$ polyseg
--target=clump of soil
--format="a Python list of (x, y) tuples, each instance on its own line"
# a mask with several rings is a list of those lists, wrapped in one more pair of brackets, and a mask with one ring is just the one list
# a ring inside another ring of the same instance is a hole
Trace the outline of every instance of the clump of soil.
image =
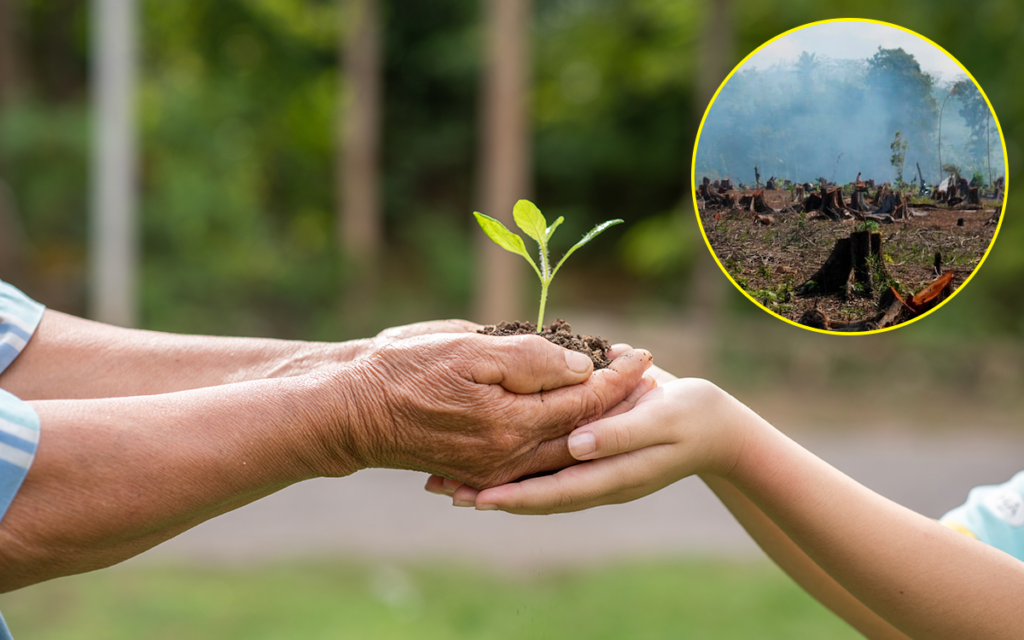
[[(585, 336), (573, 334), (570, 324), (562, 319), (556, 319), (544, 328), (539, 335), (560, 346), (583, 353), (592, 359), (595, 370), (602, 369), (611, 363), (606, 354), (611, 345), (608, 341), (598, 336)], [(483, 335), (505, 336), (532, 334), (537, 334), (537, 324), (530, 322), (503, 322), (497, 325), (488, 325), (477, 331)]]

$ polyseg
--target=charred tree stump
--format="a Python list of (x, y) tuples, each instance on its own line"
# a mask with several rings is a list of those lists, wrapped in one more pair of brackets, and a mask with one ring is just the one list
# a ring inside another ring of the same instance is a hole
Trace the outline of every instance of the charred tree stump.
[(870, 204), (877, 210), (881, 205), (886, 196), (890, 194), (889, 190), (887, 186), (883, 184), (876, 191), (874, 197), (870, 200)]
[(843, 200), (841, 187), (831, 190), (823, 188), (821, 194), (821, 204), (818, 210), (825, 216), (833, 220), (840, 220), (846, 217), (846, 208)]
[(714, 189), (707, 183), (702, 183), (697, 190), (697, 194), (704, 202), (706, 207), (717, 208), (730, 208), (734, 206), (735, 202), (735, 198), (726, 192)]
[(906, 199), (901, 192), (894, 192), (887, 190), (878, 205), (876, 213), (883, 214), (890, 214), (895, 218), (906, 216)]
[(775, 210), (766, 203), (763, 196), (763, 189), (756, 191), (748, 196), (742, 196), (739, 201), (739, 207), (741, 210), (748, 211), (752, 213), (775, 213)]
[(823, 203), (821, 196), (815, 193), (811, 193), (803, 202), (803, 210), (806, 212), (816, 211), (820, 209)]
[(977, 186), (969, 187), (969, 189), (966, 202), (969, 204), (981, 206), (981, 202), (979, 193), (979, 189)]
[(881, 233), (866, 230), (852, 232), (849, 237), (837, 239), (834, 248), (820, 269), (798, 288), (797, 293), (801, 295), (828, 295), (837, 294), (848, 300), (854, 293), (867, 297), (872, 297), (878, 279), (887, 279), (881, 252)]
[(866, 297), (873, 297), (875, 289), (875, 277), (884, 267), (881, 251), (881, 234), (877, 232), (871, 232), (866, 230), (850, 233), (850, 249), (852, 258), (853, 276), (854, 282), (861, 284), (860, 294)]
[(851, 210), (863, 213), (872, 211), (872, 208), (865, 197), (866, 189), (856, 188), (852, 194), (849, 207)]

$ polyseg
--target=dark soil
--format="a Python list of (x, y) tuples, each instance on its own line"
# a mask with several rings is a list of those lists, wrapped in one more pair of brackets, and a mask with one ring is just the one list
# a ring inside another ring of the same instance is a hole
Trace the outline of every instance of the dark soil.
[[(583, 353), (592, 359), (595, 370), (603, 369), (611, 363), (606, 354), (611, 345), (608, 341), (598, 336), (584, 336), (572, 333), (572, 327), (562, 319), (556, 319), (544, 328), (540, 335), (557, 345)], [(497, 325), (487, 325), (477, 332), (486, 335), (505, 336), (532, 334), (537, 334), (537, 327), (535, 323), (515, 321), (517, 322), (503, 322)]]

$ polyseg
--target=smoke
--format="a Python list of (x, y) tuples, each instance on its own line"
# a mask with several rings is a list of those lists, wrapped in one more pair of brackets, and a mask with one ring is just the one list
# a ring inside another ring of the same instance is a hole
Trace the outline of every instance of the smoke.
[[(967, 143), (970, 129), (954, 104), (964, 98), (962, 89), (941, 107), (953, 84), (939, 86), (935, 78), (923, 72), (914, 57), (901, 49), (880, 49), (873, 57), (859, 60), (835, 60), (804, 52), (797, 61), (765, 69), (749, 68), (738, 71), (720, 91), (703, 124), (696, 156), (696, 177), (729, 178), (753, 185), (755, 165), (759, 168), (762, 182), (771, 176), (801, 182), (816, 182), (819, 176), (838, 183), (852, 182), (860, 171), (863, 180), (894, 181), (900, 168), (894, 166), (892, 143), (898, 130), (906, 144), (902, 173), (905, 182), (916, 181), (918, 162), (927, 183), (939, 181), (938, 124), (942, 113), (942, 164), (957, 163), (967, 178), (987, 162), (985, 151)], [(996, 176), (1003, 174), (1000, 138), (992, 122), (992, 145)], [(969, 89), (978, 92), (972, 82)]]

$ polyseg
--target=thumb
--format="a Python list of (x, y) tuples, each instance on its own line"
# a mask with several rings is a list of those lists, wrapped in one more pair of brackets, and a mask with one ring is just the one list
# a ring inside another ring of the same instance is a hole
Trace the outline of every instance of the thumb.
[(567, 445), (571, 455), (578, 460), (589, 460), (608, 457), (664, 443), (666, 436), (662, 420), (657, 420), (657, 408), (664, 404), (664, 387), (659, 387), (649, 392), (638, 400), (631, 410), (608, 417), (602, 418), (576, 429), (570, 434)]
[(508, 391), (519, 394), (529, 394), (581, 383), (589, 378), (593, 370), (593, 364), (589, 357), (581, 353), (562, 348), (537, 335), (526, 335), (500, 338), (481, 336), (484, 340), (503, 340), (505, 348), (488, 350), (490, 357), (483, 359), (473, 367), (472, 376), (475, 382), (485, 384), (499, 384)]

